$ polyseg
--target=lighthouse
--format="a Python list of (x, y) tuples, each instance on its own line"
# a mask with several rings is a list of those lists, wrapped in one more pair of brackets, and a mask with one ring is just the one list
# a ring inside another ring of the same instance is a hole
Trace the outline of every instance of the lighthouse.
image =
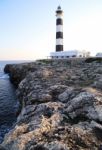
[(59, 5), (56, 11), (56, 52), (64, 51), (63, 50), (63, 17), (62, 19), (63, 15), (63, 11), (62, 11), (60, 6)]
[(53, 59), (64, 59), (73, 58), (77, 57), (75, 58), (85, 57), (89, 57), (90, 55), (91, 54), (87, 51), (83, 50), (78, 50), (76, 49), (72, 50), (68, 50), (64, 51), (63, 40), (63, 12), (60, 6), (59, 5), (56, 11), (56, 47), (53, 53), (52, 51), (50, 54), (50, 58)]

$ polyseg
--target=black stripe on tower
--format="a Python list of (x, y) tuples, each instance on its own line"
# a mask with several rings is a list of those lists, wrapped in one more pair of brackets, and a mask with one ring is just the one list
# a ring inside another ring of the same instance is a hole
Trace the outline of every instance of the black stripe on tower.
[(56, 45), (56, 52), (63, 51), (63, 45)]
[(63, 25), (63, 20), (60, 18), (59, 17), (56, 21), (56, 25)]
[(56, 32), (56, 39), (61, 38), (63, 39), (63, 32)]
[(64, 12), (61, 10), (57, 10), (56, 13), (58, 14), (62, 14)]

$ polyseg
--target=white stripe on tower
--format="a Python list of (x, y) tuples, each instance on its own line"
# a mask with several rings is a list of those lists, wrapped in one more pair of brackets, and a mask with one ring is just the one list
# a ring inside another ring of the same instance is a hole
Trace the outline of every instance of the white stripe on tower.
[(59, 38), (60, 39), (56, 39), (56, 45), (63, 45), (63, 39)]
[(57, 25), (56, 28), (56, 32), (63, 32), (63, 26), (61, 25)]
[(63, 10), (62, 12), (60, 5), (57, 9), (56, 14), (57, 19), (56, 20), (56, 52), (61, 51), (63, 51), (63, 18), (62, 20)]

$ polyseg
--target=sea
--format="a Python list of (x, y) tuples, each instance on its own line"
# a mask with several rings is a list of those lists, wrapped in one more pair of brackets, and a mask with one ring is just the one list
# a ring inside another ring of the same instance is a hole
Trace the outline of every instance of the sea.
[(16, 122), (17, 116), (16, 118), (16, 113), (19, 107), (19, 102), (16, 96), (16, 90), (15, 88), (10, 82), (8, 74), (5, 74), (4, 72), (4, 68), (6, 64), (13, 64), (25, 62), (26, 61), (0, 61), (0, 142), (1, 144), (3, 140), (6, 133), (7, 133), (12, 129)]

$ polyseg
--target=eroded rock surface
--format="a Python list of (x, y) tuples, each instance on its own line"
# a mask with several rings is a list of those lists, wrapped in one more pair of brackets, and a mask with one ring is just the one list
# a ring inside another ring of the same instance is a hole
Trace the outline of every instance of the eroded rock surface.
[(18, 85), (17, 94), (21, 104), (22, 108), (17, 120), (15, 127), (6, 135), (4, 140), (1, 146), (6, 150), (97, 150), (101, 149), (102, 141), (102, 79), (102, 62), (94, 62), (88, 63), (83, 59), (71, 59), (67, 60), (43, 60), (32, 63), (27, 64), (13, 65), (6, 66), (6, 72), (10, 73), (11, 80), (14, 84)]

